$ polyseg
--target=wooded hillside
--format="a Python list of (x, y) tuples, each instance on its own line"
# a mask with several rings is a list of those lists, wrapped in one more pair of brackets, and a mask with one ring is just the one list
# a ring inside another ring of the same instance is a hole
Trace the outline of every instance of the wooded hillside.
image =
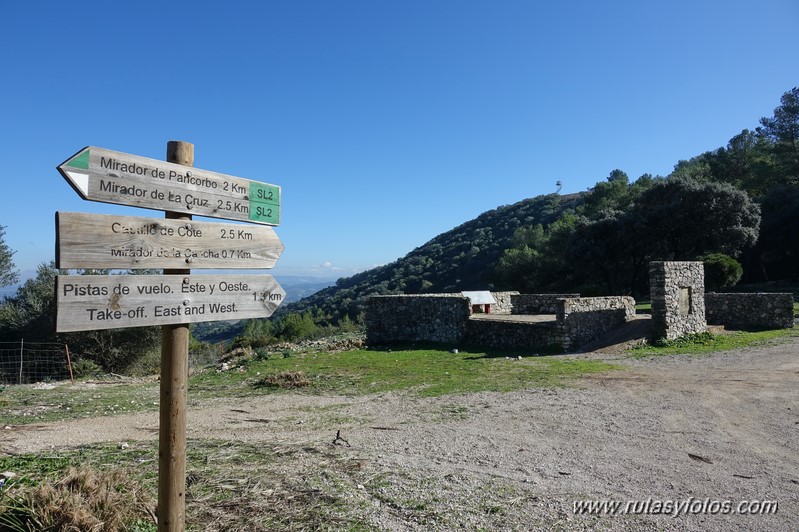
[(311, 311), (319, 321), (335, 322), (346, 314), (354, 318), (362, 311), (365, 298), (374, 294), (447, 292), (483, 289), (505, 289), (531, 292), (576, 291), (586, 294), (646, 294), (648, 261), (654, 260), (705, 260), (711, 289), (727, 288), (741, 280), (749, 283), (796, 279), (799, 274), (799, 86), (784, 94), (772, 117), (764, 117), (754, 130), (745, 129), (722, 147), (676, 163), (669, 176), (644, 175), (633, 181), (621, 170), (615, 170), (585, 193), (566, 195), (542, 195), (497, 208), (440, 235), (392, 263), (340, 280), (333, 286), (286, 307), (282, 312)]

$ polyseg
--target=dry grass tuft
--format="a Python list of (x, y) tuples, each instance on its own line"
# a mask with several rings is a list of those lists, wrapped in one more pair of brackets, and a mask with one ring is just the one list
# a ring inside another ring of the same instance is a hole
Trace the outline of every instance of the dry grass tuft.
[(302, 371), (286, 371), (280, 373), (270, 374), (256, 381), (252, 386), (259, 387), (263, 387), (287, 389), (293, 389), (308, 386), (310, 382)]
[(21, 530), (51, 530), (105, 532), (125, 531), (138, 522), (155, 522), (154, 504), (144, 489), (132, 481), (133, 476), (124, 470), (98, 471), (91, 468), (69, 468), (63, 478), (54, 483), (42, 485), (18, 495), (14, 505), (5, 507), (0, 510), (5, 518), (24, 525)]

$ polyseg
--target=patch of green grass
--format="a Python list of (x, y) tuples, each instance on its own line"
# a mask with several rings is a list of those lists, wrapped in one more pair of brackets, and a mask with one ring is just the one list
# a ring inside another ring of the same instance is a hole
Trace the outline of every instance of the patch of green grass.
[(645, 344), (632, 348), (628, 354), (633, 358), (642, 358), (654, 356), (677, 354), (700, 354), (738, 349), (760, 345), (779, 343), (791, 338), (799, 337), (799, 328), (795, 327), (791, 329), (785, 329), (758, 331), (731, 331), (720, 334), (713, 334), (709, 332), (686, 336), (676, 340), (663, 342), (658, 344)]
[[(479, 391), (509, 391), (526, 387), (551, 387), (564, 385), (568, 380), (586, 374), (617, 369), (614, 365), (597, 361), (532, 356), (520, 357), (518, 353), (469, 349), (456, 353), (434, 348), (430, 349), (363, 350), (343, 352), (317, 352), (295, 353), (291, 356), (260, 357), (244, 360), (227, 371), (208, 369), (189, 378), (188, 397), (190, 405), (207, 398), (224, 397), (241, 397), (277, 393), (296, 393), (358, 395), (396, 391), (409, 391), (425, 397)], [(159, 410), (159, 386), (157, 382), (125, 381), (118, 383), (56, 383), (45, 385), (6, 386), (0, 389), (0, 403), (4, 411), (3, 424), (17, 425), (106, 416)], [(299, 389), (288, 384), (303, 385)]]
[(13, 455), (8, 457), (0, 458), (0, 470), (11, 472), (18, 476), (13, 479), (14, 484), (27, 485), (35, 485), (37, 480), (47, 476), (55, 472), (58, 473), (65, 471), (69, 466), (78, 464), (68, 458), (57, 453), (48, 453), (46, 454), (35, 454)]
[(158, 383), (127, 382), (123, 383), (96, 384), (81, 382), (75, 384), (66, 381), (47, 385), (33, 385), (5, 386), (0, 392), (0, 403), (4, 408), (3, 424), (17, 425), (114, 415), (136, 412), (158, 410), (159, 388)]
[(586, 374), (617, 369), (614, 365), (599, 361), (564, 359), (556, 357), (504, 357), (492, 352), (466, 350), (455, 353), (439, 349), (398, 349), (394, 350), (361, 350), (333, 353), (300, 353), (288, 358), (277, 358), (252, 362), (243, 367), (226, 372), (207, 371), (191, 378), (190, 391), (194, 393), (236, 395), (260, 393), (281, 393), (281, 389), (252, 386), (269, 375), (290, 372), (301, 372), (309, 383), (302, 390), (312, 393), (332, 393), (352, 395), (408, 390), (422, 396), (437, 396), (456, 393), (484, 391), (509, 391), (526, 387), (551, 387), (564, 385), (567, 380)]

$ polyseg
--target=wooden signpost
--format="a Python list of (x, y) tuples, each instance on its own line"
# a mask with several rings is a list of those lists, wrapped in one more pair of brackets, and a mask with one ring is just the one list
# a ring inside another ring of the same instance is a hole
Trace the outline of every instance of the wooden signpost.
[(90, 146), (81, 150), (56, 168), (80, 196), (87, 200), (147, 208), (165, 211), (266, 224), (279, 226), (281, 188), (277, 186), (209, 171), (191, 168), (184, 165), (147, 158)]
[(57, 235), (56, 256), (56, 267), (60, 269), (110, 268), (117, 269), (152, 268), (209, 268), (222, 269), (245, 268), (273, 268), (284, 248), (273, 228), (266, 226), (247, 226), (223, 223), (158, 219), (153, 218), (58, 212), (56, 216)]
[[(177, 531), (185, 528), (186, 401), (188, 366), (189, 322), (270, 317), (286, 296), (284, 291), (270, 275), (191, 275), (191, 268), (272, 268), (284, 249), (270, 225), (279, 225), (281, 190), (278, 186), (193, 168), (194, 150), (191, 143), (169, 141), (166, 162), (90, 146), (81, 150), (57, 167), (60, 173), (83, 199), (166, 211), (163, 219), (56, 212), (56, 267), (67, 269), (137, 269), (164, 268), (164, 275), (58, 275), (56, 282), (56, 331), (63, 332), (156, 325), (162, 325), (159, 440), (158, 530)], [(193, 221), (193, 214), (262, 224), (257, 226)]]

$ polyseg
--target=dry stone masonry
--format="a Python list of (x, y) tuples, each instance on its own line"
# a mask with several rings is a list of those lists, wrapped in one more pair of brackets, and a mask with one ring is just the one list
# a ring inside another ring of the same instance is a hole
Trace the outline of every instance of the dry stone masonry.
[(568, 298), (558, 300), (556, 318), (562, 337), (562, 346), (568, 350), (580, 347), (597, 339), (607, 332), (635, 318), (635, 300), (628, 296), (614, 296), (616, 297)]
[[(568, 297), (574, 294), (519, 294), (515, 292), (491, 293), (497, 303), (492, 309), (493, 316), (471, 316), (469, 299), (459, 294), (373, 296), (368, 300), (366, 318), (367, 342), (372, 345), (400, 342), (428, 341), (455, 345), (462, 342), (489, 347), (517, 349), (570, 350), (594, 340), (609, 330), (622, 324), (634, 316), (634, 299), (625, 296), (594, 298)], [(540, 321), (497, 319), (503, 316), (528, 316), (533, 314), (544, 315)]]
[(707, 322), (714, 325), (724, 325), (729, 327), (769, 329), (782, 328), (790, 328), (794, 326), (793, 294), (789, 293), (705, 293), (705, 305)]
[(518, 291), (507, 291), (505, 292), (491, 292), (496, 302), (495, 304), (491, 306), (491, 313), (504, 315), (511, 314), (514, 306), (513, 303), (513, 298), (520, 295)]
[(650, 293), (652, 308), (653, 337), (671, 340), (690, 334), (702, 333), (708, 329), (705, 317), (704, 286), (704, 276), (703, 263), (699, 261), (677, 261), (667, 262), (659, 261), (650, 263)]
[(370, 346), (396, 342), (430, 341), (440, 343), (457, 343), (463, 338), (470, 313), (470, 300), (461, 294), (426, 294), (424, 295), (395, 295), (373, 296), (368, 299), (365, 322), (367, 331), (367, 341)]
[(467, 325), (466, 334), (463, 340), (466, 344), (505, 349), (528, 349), (536, 351), (559, 352), (564, 349), (561, 331), (554, 320), (539, 322), (517, 321), (489, 319), (470, 319)]
[[(491, 305), (490, 314), (473, 314), (470, 299), (461, 293), (443, 294), (372, 296), (367, 302), (366, 323), (367, 341), (370, 345), (427, 341), (455, 346), (462, 343), (498, 348), (556, 351), (572, 351), (596, 340), (609, 331), (635, 318), (635, 300), (628, 296), (583, 298), (576, 294), (521, 294), (517, 292), (492, 292), (495, 303)], [(650, 286), (653, 337), (671, 340), (687, 335), (707, 331), (707, 322), (735, 327), (788, 328), (793, 326), (793, 297), (791, 293), (765, 294), (704, 294), (704, 265), (699, 261), (681, 262), (650, 262)]]
[(565, 298), (579, 298), (580, 294), (576, 293), (564, 294), (519, 294), (511, 295), (512, 313), (517, 314), (557, 314), (560, 305), (559, 300)]

